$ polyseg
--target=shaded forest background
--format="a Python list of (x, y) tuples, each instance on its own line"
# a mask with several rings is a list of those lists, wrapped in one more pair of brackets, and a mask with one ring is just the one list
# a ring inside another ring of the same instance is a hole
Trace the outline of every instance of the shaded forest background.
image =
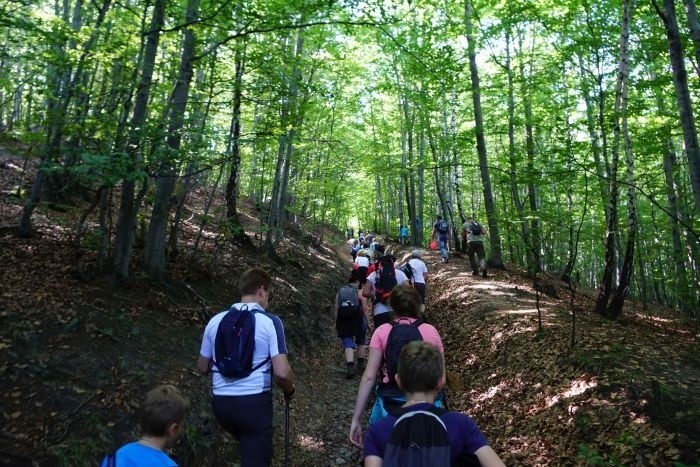
[[(685, 317), (696, 318), (698, 307), (698, 206), (700, 199), (700, 157), (695, 118), (700, 50), (700, 28), (694, 2), (566, 2), (443, 2), (260, 1), (247, 4), (201, 1), (10, 1), (0, 6), (0, 127), (4, 138), (19, 142), (41, 163), (30, 189), (15, 187), (25, 206), (17, 223), (19, 236), (31, 236), (34, 211), (41, 202), (69, 206), (76, 197), (90, 202), (74, 232), (77, 248), (98, 248), (94, 264), (75, 263), (79, 274), (108, 274), (119, 283), (140, 270), (156, 280), (167, 277), (167, 259), (182, 253), (198, 258), (206, 241), (242, 240), (237, 202), (244, 194), (265, 209), (256, 238), (272, 256), (290, 217), (387, 233), (409, 224), (413, 243), (423, 244), (435, 215), (442, 214), (458, 229), (466, 216), (474, 215), (489, 227), (489, 265), (501, 269), (506, 262), (525, 267), (531, 273), (552, 272), (571, 282), (600, 289), (595, 310), (616, 319), (627, 296), (674, 307)], [(183, 204), (197, 186), (226, 190), (226, 204), (207, 203), (198, 219), (183, 217)], [(178, 240), (187, 222), (197, 222), (200, 235), (183, 249)], [(98, 213), (98, 223), (86, 222), (91, 211)], [(134, 243), (144, 246), (134, 259)]]

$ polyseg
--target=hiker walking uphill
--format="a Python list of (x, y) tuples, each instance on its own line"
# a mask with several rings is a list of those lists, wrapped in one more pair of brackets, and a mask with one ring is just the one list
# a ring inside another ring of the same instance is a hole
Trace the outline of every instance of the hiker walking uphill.
[(408, 227), (404, 225), (400, 225), (400, 244), (404, 246), (408, 243), (408, 238), (409, 234)]
[(350, 379), (354, 377), (356, 369), (354, 357), (355, 349), (357, 350), (357, 368), (361, 372), (364, 368), (366, 349), (366, 337), (369, 318), (366, 309), (360, 299), (358, 291), (360, 284), (360, 273), (356, 270), (352, 270), (347, 285), (341, 288), (336, 295), (332, 308), (332, 312), (336, 325), (336, 330), (342, 342), (346, 364), (346, 378)]
[(400, 351), (406, 343), (415, 340), (421, 340), (432, 344), (442, 353), (444, 348), (440, 335), (435, 327), (420, 320), (420, 298), (417, 291), (408, 284), (404, 284), (395, 288), (390, 295), (390, 302), (396, 315), (395, 319), (376, 328), (370, 340), (367, 364), (359, 386), (349, 434), (352, 443), (361, 447), (363, 438), (360, 420), (374, 385), (377, 373), (384, 362), (384, 369), (381, 383), (375, 389), (376, 397), (370, 418), (370, 424), (389, 413), (393, 412), (406, 402), (405, 396), (396, 383), (395, 378)]
[(379, 259), (375, 270), (368, 276), (363, 288), (362, 293), (364, 297), (372, 299), (374, 304), (373, 313), (373, 319), (374, 329), (378, 328), (382, 324), (387, 323), (391, 321), (391, 308), (388, 299), (394, 287), (409, 280), (404, 273), (394, 267), (394, 261), (391, 255), (384, 254)]
[(370, 265), (369, 250), (360, 249), (357, 254), (354, 260), (354, 267), (358, 272), (358, 277), (360, 281), (360, 287), (364, 286), (368, 273), (368, 269)]
[(466, 251), (472, 271), (473, 275), (477, 276), (481, 273), (483, 277), (487, 277), (487, 271), (485, 261), (485, 251), (483, 239), (487, 232), (481, 224), (475, 221), (472, 217), (468, 217), (461, 228), (461, 234), (463, 241), (467, 246)]
[(212, 373), (213, 392), (212, 407), (215, 417), (224, 430), (240, 442), (241, 466), (270, 466), (273, 452), (273, 414), (272, 379), (283, 390), (286, 402), (291, 400), (295, 392), (282, 322), (279, 317), (266, 311), (268, 304), (272, 278), (262, 269), (252, 268), (245, 271), (239, 279), (240, 302), (233, 305), (230, 310), (219, 313), (210, 320), (205, 329), (197, 365), (198, 372), (202, 374)]
[(465, 414), (437, 408), (432, 404), (444, 381), (444, 359), (438, 349), (425, 342), (415, 341), (407, 344), (401, 351), (396, 378), (397, 383), (405, 392), (407, 401), (396, 415), (390, 415), (370, 425), (364, 442), (363, 453), (366, 467), (395, 466), (435, 467), (464, 466), (501, 467), (506, 466), (488, 443), (476, 424)]
[(432, 235), (431, 240), (437, 240), (438, 246), (440, 250), (443, 262), (446, 263), (449, 261), (448, 248), (448, 243), (451, 237), (450, 230), (448, 222), (438, 215), (435, 222), (433, 226)]
[(422, 260), (422, 252), (419, 248), (412, 251), (412, 258), (402, 267), (402, 271), (410, 270), (411, 281), (414, 287), (418, 292), (420, 296), (422, 304), (421, 309), (422, 313), (425, 309), (426, 286), (428, 278), (428, 272), (426, 264)]

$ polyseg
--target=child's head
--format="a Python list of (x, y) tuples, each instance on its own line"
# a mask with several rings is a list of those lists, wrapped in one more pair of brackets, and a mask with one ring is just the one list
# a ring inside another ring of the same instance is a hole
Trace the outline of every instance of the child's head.
[(427, 392), (436, 390), (442, 378), (443, 372), (443, 358), (439, 350), (433, 345), (423, 341), (412, 341), (405, 345), (401, 352), (398, 367), (398, 375), (401, 386), (406, 393)]
[(176, 387), (171, 385), (160, 385), (147, 393), (145, 400), (141, 407), (141, 424), (142, 434), (146, 436), (161, 437), (171, 437), (173, 442), (181, 433), (182, 424), (190, 408), (190, 401), (180, 393)]
[(399, 317), (404, 317), (419, 318), (421, 314), (421, 308), (422, 302), (419, 294), (416, 289), (411, 286), (410, 283), (405, 282), (393, 288), (389, 299), (390, 304), (395, 315)]

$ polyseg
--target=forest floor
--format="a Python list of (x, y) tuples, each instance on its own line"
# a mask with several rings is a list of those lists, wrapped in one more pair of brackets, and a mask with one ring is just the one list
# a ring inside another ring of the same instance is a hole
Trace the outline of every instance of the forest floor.
[[(85, 236), (86, 251), (76, 255), (71, 236), (87, 201), (40, 206), (34, 216), (36, 235), (21, 240), (14, 233), (35, 168), (9, 150), (0, 150), (0, 406), (0, 465), (94, 465), (101, 456), (137, 436), (137, 406), (144, 392), (159, 383), (175, 383), (193, 401), (186, 432), (171, 453), (182, 466), (236, 466), (237, 446), (218, 426), (210, 410), (210, 380), (193, 372), (205, 321), (237, 299), (237, 276), (253, 264), (268, 269), (275, 279), (270, 308), (284, 320), (298, 394), (290, 405), (289, 460), (292, 466), (358, 466), (361, 453), (349, 443), (347, 436), (359, 379), (345, 380), (342, 352), (330, 315), (330, 304), (338, 287), (344, 283), (351, 262), (341, 233), (292, 223), (277, 249), (280, 259), (271, 260), (255, 246), (224, 243), (218, 234), (205, 228), (205, 242), (196, 258), (189, 255), (207, 195), (203, 190), (190, 197), (180, 253), (170, 264), (171, 279), (167, 284), (149, 282), (139, 271), (137, 243), (132, 280), (117, 287), (95, 272), (97, 235)], [(449, 375), (448, 405), (473, 417), (507, 465), (700, 465), (700, 356), (697, 324), (659, 307), (628, 302), (622, 320), (611, 323), (592, 313), (594, 290), (577, 290), (572, 298), (564, 283), (542, 274), (536, 291), (532, 279), (516, 268), (490, 272), (489, 278), (472, 277), (465, 258), (457, 254), (445, 265), (436, 252), (426, 251), (424, 257), (429, 269), (427, 317), (443, 335)], [(282, 395), (275, 391), (275, 465), (283, 465), (285, 435)], [(243, 201), (240, 215), (251, 240), (258, 242), (259, 211)], [(393, 247), (400, 260), (408, 257), (410, 249)], [(76, 275), (76, 261), (81, 261), (83, 274)]]

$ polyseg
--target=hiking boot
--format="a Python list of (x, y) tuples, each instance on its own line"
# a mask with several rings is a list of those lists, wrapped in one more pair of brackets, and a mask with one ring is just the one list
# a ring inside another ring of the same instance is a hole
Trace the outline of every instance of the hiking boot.
[(481, 274), (477, 271), (473, 271), (472, 274), (474, 276), (478, 276)]
[(346, 370), (346, 375), (345, 377), (346, 379), (350, 379), (354, 378), (355, 374), (355, 365), (353, 364), (348, 364)]
[(363, 373), (366, 365), (365, 364), (365, 359), (358, 359), (357, 364), (357, 370), (359, 373)]
[(485, 278), (487, 278), (488, 277), (486, 268), (484, 268), (482, 272), (482, 276)]

